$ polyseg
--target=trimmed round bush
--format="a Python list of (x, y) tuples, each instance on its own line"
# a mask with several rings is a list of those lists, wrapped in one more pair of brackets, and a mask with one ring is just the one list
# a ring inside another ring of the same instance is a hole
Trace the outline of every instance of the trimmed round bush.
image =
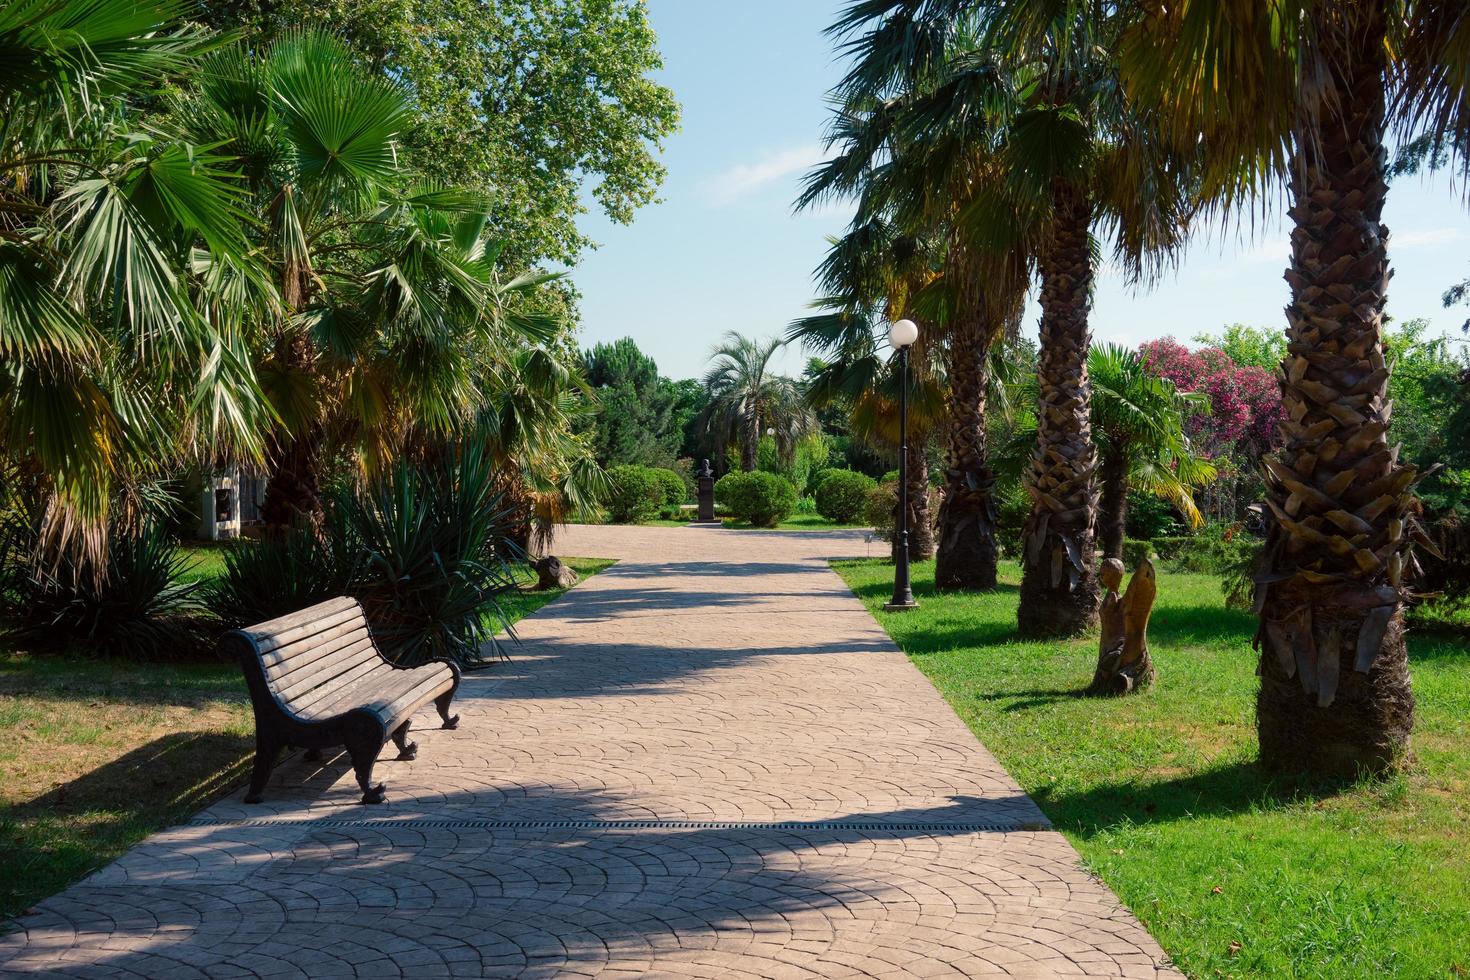
[(665, 500), (665, 489), (648, 468), (637, 465), (621, 465), (610, 468), (607, 472), (611, 486), (607, 504), (609, 518), (612, 522), (621, 524), (632, 523), (648, 520), (657, 515)]
[(791, 515), (797, 503), (797, 491), (792, 483), (774, 474), (758, 471), (749, 473), (733, 471), (720, 479), (715, 486), (716, 498), (737, 519), (759, 527), (773, 527)]
[[(868, 491), (864, 497), (863, 520), (874, 528), (876, 535), (892, 544), (896, 533), (896, 516), (898, 491), (898, 482), (894, 480), (879, 483)], [(929, 514), (931, 522), (938, 523), (941, 500), (938, 490), (930, 486), (928, 490)]]
[(864, 518), (867, 523), (871, 524), (879, 537), (892, 543), (895, 532), (895, 513), (897, 505), (897, 481), (877, 483), (864, 496)]
[(688, 493), (686, 484), (682, 476), (674, 470), (659, 468), (652, 468), (647, 471), (659, 486), (663, 495), (661, 506), (671, 507), (677, 510), (686, 500)]
[(861, 473), (849, 470), (834, 469), (826, 472), (815, 490), (816, 512), (835, 523), (855, 523), (863, 515), (868, 494), (877, 484), (872, 478)]

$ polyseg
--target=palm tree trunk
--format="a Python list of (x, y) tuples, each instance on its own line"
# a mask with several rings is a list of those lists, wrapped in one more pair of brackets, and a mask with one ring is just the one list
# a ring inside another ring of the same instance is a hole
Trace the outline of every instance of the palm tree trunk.
[[(273, 449), (269, 456), (269, 472), (261, 508), (261, 518), (267, 529), (281, 529), (304, 523), (320, 524), (324, 514), (320, 496), (321, 455), (324, 433), (320, 425), (313, 423), (300, 432), (278, 430), (273, 437)], [(283, 340), (276, 356), (286, 372), (306, 372), (313, 359), (310, 343), (306, 336), (299, 333)]]
[[(929, 499), (928, 464), (926, 450), (927, 436), (923, 434), (915, 435), (911, 433), (907, 454), (908, 504), (908, 533), (910, 561), (923, 561), (935, 556), (935, 537)], [(892, 553), (896, 561), (898, 554), (898, 537), (895, 533)]]
[(1128, 470), (1126, 452), (1115, 447), (1114, 451), (1103, 459), (1101, 469), (1101, 504), (1099, 519), (1102, 542), (1103, 558), (1122, 559), (1126, 528), (1128, 483)]
[(267, 529), (279, 530), (304, 523), (317, 524), (322, 520), (324, 513), (320, 497), (320, 464), (322, 435), (319, 427), (313, 426), (309, 431), (295, 436), (285, 434), (279, 435), (276, 450), (270, 456), (270, 468), (261, 508), (261, 518)]
[(741, 469), (745, 472), (754, 472), (757, 468), (760, 433), (759, 418), (753, 414), (748, 416), (746, 428), (741, 443)]
[(944, 500), (940, 508), (935, 583), (939, 590), (990, 590), (996, 588), (999, 551), (997, 533), (999, 510), (994, 494), (995, 474), (988, 462), (985, 424), (991, 343), (1004, 334), (1006, 323), (1026, 291), (1023, 264), (1009, 257), (1001, 261), (999, 269), (981, 268), (962, 247), (951, 247), (952, 264), (947, 276), (957, 285), (956, 310), (950, 326), (947, 370), (949, 383), (946, 484)]
[(1389, 270), (1382, 210), (1386, 195), (1384, 13), (1380, 3), (1323, 8), (1316, 30), (1326, 82), (1317, 93), (1318, 104), (1301, 109), (1292, 168), (1292, 261), (1286, 277), (1293, 293), (1287, 310), (1289, 347), (1282, 373), (1284, 445), (1264, 460), (1271, 523), (1258, 587), (1260, 671), (1257, 718), (1262, 763), (1269, 767), (1343, 774), (1390, 769), (1408, 752), (1414, 714), (1401, 606), (1416, 528), (1413, 468), (1399, 464), (1388, 439), (1388, 378), (1382, 329)]
[(1025, 476), (1033, 506), (1023, 536), (1024, 571), (1017, 619), (1020, 632), (1029, 636), (1071, 636), (1085, 631), (1096, 625), (1100, 595), (1096, 572), (1094, 529), (1097, 506), (1095, 482), (1096, 456), (1090, 429), (1090, 390), (1087, 371), (1090, 330), (1088, 320), (1092, 263), (1089, 239), (1092, 204), (1080, 187), (1059, 181), (1053, 189), (1053, 214), (1050, 238), (1040, 254), (1041, 306), (1038, 425), (1038, 441)]

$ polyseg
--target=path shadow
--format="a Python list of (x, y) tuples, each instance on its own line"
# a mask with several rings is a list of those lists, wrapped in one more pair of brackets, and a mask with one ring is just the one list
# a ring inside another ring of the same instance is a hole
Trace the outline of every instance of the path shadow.
[[(815, 639), (810, 645), (792, 644), (769, 646), (731, 647), (702, 646), (698, 627), (691, 626), (686, 642), (673, 645), (654, 643), (600, 643), (590, 650), (584, 640), (545, 636), (523, 641), (511, 661), (498, 664), (492, 670), (478, 676), (487, 682), (483, 697), (490, 699), (518, 699), (622, 697), (679, 693), (698, 697), (699, 691), (675, 684), (691, 675), (733, 669), (756, 658), (894, 653), (892, 641), (877, 632), (868, 637), (847, 640)], [(480, 697), (473, 685), (462, 688), (461, 697)]]
[[(85, 937), (67, 953), (70, 969), (100, 968), (151, 976), (185, 967), (206, 973), (245, 960), (259, 974), (283, 972), (287, 961), (309, 948), (311, 968), (329, 974), (375, 950), (380, 970), (418, 976), (448, 962), (479, 976), (594, 971), (619, 954), (647, 968), (660, 951), (720, 950), (748, 957), (758, 974), (761, 959), (799, 940), (794, 923), (832, 934), (825, 948), (844, 954), (843, 932), (859, 943), (868, 935), (864, 920), (883, 919), (893, 906), (912, 910), (916, 894), (935, 893), (937, 930), (955, 932), (954, 955), (972, 956), (961, 936), (976, 923), (954, 922), (944, 890), (975, 903), (983, 921), (985, 899), (1021, 902), (1043, 894), (1056, 906), (1055, 884), (1071, 855), (1028, 834), (976, 832), (973, 797), (957, 797), (921, 807), (845, 814), (830, 821), (754, 827), (729, 824), (577, 827), (566, 821), (619, 819), (630, 803), (611, 794), (543, 786), (514, 809), (488, 807), (475, 795), (449, 794), (434, 802), (434, 819), (421, 824), (213, 825), (147, 845), (19, 923), (43, 956), (56, 934)], [(348, 810), (333, 820), (392, 821), (392, 805)], [(549, 826), (485, 826), (506, 818), (551, 820)], [(1086, 937), (1079, 925), (1079, 947), (1108, 942), (1110, 935)], [(943, 943), (925, 956), (941, 961), (950, 954)], [(993, 867), (1005, 868), (1004, 885), (993, 884)]]
[(1241, 761), (1185, 776), (1152, 781), (1122, 780), (1074, 792), (1041, 786), (1031, 794), (1058, 829), (1090, 837), (1123, 825), (1173, 822), (1201, 817), (1221, 816), (1261, 809), (1274, 809), (1336, 796), (1356, 784), (1356, 780), (1284, 776), (1266, 770), (1254, 761)]
[(999, 691), (974, 694), (976, 700), (991, 701), (998, 701), (1015, 699), (1015, 703), (1007, 705), (1000, 710), (1007, 713), (1027, 710), (1038, 707), (1090, 697), (1087, 688), (1034, 688), (1032, 689)]
[(36, 797), (0, 808), (0, 910), (24, 909), (49, 892), (111, 860), (143, 836), (182, 819), (239, 785), (246, 775), (254, 740), (248, 735), (213, 732), (183, 732), (164, 735), (82, 775), (55, 785)]

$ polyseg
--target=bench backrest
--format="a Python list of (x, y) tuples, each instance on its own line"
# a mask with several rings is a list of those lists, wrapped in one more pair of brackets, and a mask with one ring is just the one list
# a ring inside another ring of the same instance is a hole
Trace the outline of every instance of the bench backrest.
[(299, 712), (385, 664), (373, 640), (361, 605), (352, 598), (340, 597), (240, 631), (251, 642), (268, 692), (285, 710)]

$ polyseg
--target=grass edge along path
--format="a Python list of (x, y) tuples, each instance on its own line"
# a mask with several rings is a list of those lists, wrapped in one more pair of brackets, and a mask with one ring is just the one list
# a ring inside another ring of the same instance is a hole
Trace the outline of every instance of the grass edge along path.
[(1022, 642), (1014, 635), (1019, 567), (1002, 562), (1000, 590), (987, 594), (935, 594), (932, 561), (913, 566), (918, 611), (884, 614), (894, 569), (884, 560), (844, 560), (831, 563), (885, 629), (1082, 854), (1085, 864), (1111, 886), (1186, 973), (1199, 978), (1417, 978), (1470, 976), (1470, 690), (1470, 643), (1436, 635), (1410, 635), (1410, 655), (1418, 708), (1414, 768), (1389, 781), (1318, 785), (1268, 776), (1255, 763), (1253, 617), (1224, 608), (1215, 576), (1162, 573), (1149, 639), (1161, 682), (1142, 695), (1115, 699), (1079, 698), (1096, 664), (1096, 637), (1066, 642)]
[[(6, 930), (9, 919), (120, 856), (152, 833), (179, 822), (242, 784), (248, 775), (254, 731), (243, 679), (236, 665), (210, 662), (142, 663), (91, 659), (80, 653), (36, 655), (0, 650), (0, 931)], [(506, 597), (501, 604), (508, 619), (520, 620), (563, 595), (567, 589), (542, 592), (523, 591)], [(615, 563), (602, 559), (563, 558), (585, 580)], [(524, 585), (536, 582), (535, 572), (520, 567), (516, 576)]]

